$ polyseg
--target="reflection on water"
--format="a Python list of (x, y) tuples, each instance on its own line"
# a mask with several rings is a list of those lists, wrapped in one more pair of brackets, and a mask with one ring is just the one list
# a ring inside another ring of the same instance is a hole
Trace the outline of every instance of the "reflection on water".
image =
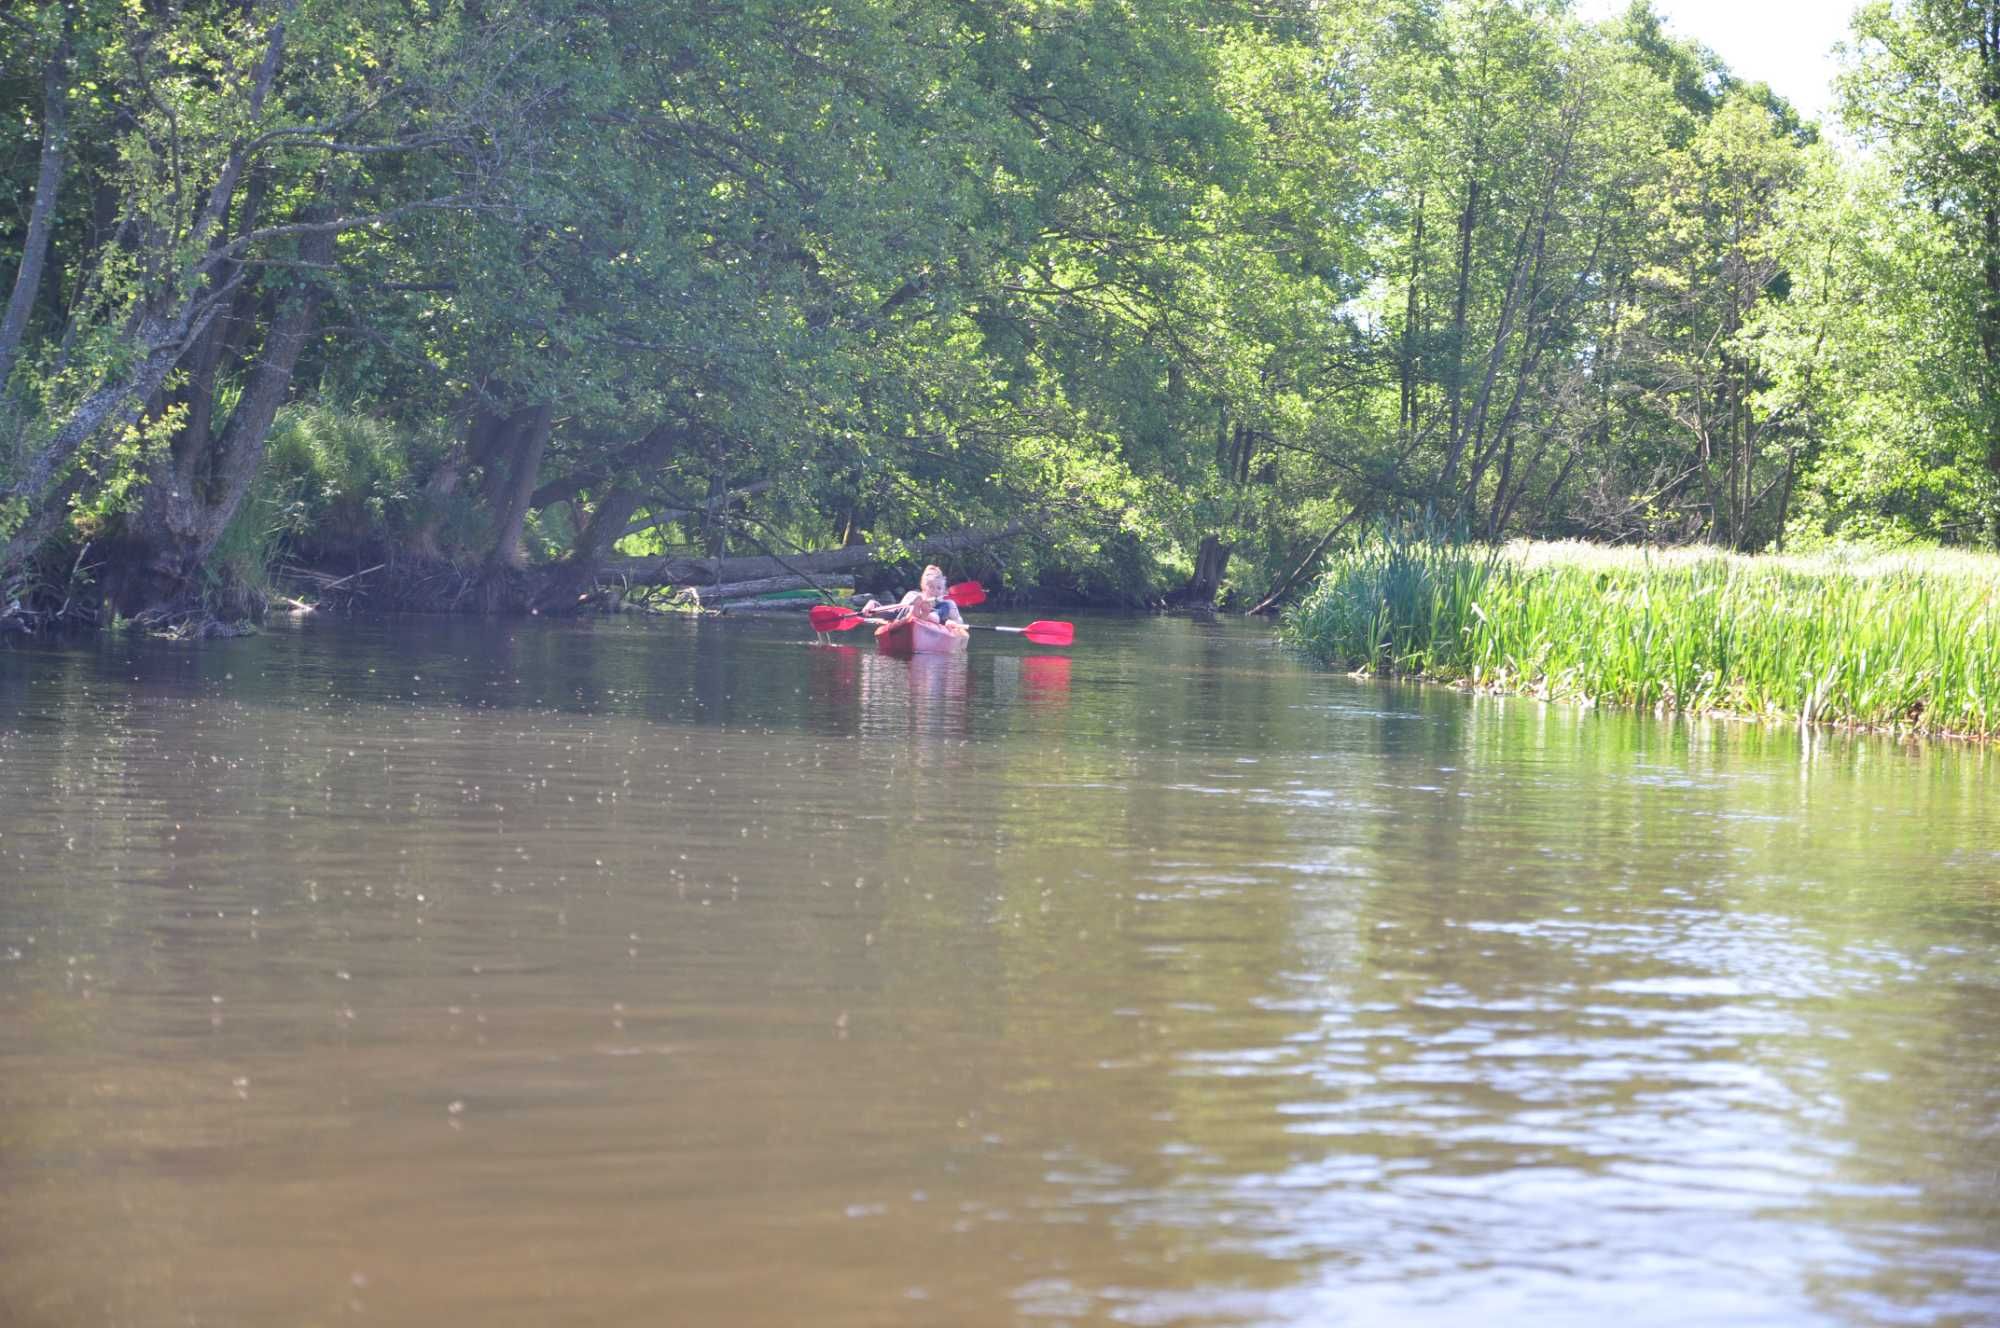
[(1253, 630), (1166, 620), (1085, 619), (1070, 655), (982, 639), (966, 657), (887, 658), (771, 623), (325, 624), (192, 650), (118, 638), (0, 653), (0, 1322), (787, 1323), (1989, 1323), (2000, 1319), (2000, 826), (1988, 754), (1685, 723), (1355, 683), (1300, 667)]
[(897, 656), (865, 651), (859, 661), (858, 699), (859, 711), (858, 733), (868, 737), (904, 736), (938, 740), (963, 740), (971, 734), (972, 673), (969, 654)]

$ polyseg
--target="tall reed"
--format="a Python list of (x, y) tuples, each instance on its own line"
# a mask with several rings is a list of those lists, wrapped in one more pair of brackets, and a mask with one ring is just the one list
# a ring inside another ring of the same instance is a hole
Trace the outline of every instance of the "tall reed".
[(1966, 736), (2000, 735), (2000, 557), (1937, 552), (1879, 556), (1745, 557), (1702, 551), (1635, 551), (1576, 544), (1515, 544), (1499, 550), (1477, 548), (1413, 527), (1390, 527), (1335, 560), (1284, 622), (1288, 638), (1331, 664), (1381, 673), (1419, 676), (1544, 697)]

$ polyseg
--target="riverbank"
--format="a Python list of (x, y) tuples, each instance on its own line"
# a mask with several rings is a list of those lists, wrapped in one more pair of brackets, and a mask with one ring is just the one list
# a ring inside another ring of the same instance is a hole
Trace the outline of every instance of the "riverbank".
[(1610, 548), (1576, 543), (1516, 543), (1494, 550), (1388, 538), (1334, 559), (1307, 598), (1285, 615), (1287, 640), (1334, 667), (1441, 681), (1491, 691), (1691, 713), (1719, 713), (1923, 735), (1991, 739), (2000, 735), (2000, 557), (1962, 552), (1739, 556), (1706, 551)]
[[(871, 596), (894, 600), (915, 581), (919, 565), (910, 561), (867, 561), (844, 549), (791, 556), (720, 559), (721, 580), (714, 579), (714, 560), (619, 557), (613, 566), (581, 566), (568, 562), (493, 568), (412, 554), (380, 540), (344, 549), (316, 549), (318, 556), (285, 561), (269, 551), (246, 567), (225, 567), (208, 593), (136, 616), (119, 614), (90, 542), (53, 560), (47, 578), (11, 599), (0, 598), (0, 635), (129, 628), (179, 640), (250, 634), (270, 617), (296, 617), (329, 610), (336, 615), (401, 614), (576, 617), (625, 614), (797, 613), (824, 601), (858, 606)], [(1047, 568), (1037, 580), (1013, 585), (991, 559), (951, 561), (954, 572), (985, 587), (983, 602), (995, 609), (1163, 608), (1166, 593), (1136, 594), (1091, 577)], [(837, 570), (814, 575), (815, 565), (832, 562)]]

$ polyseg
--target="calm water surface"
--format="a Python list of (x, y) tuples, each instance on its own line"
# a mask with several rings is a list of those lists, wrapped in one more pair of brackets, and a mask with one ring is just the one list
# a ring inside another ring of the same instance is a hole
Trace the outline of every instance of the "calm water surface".
[(1361, 683), (1312, 670), (1241, 625), (1086, 617), (1067, 659), (983, 637), (969, 659), (900, 661), (806, 643), (794, 622), (314, 625), (195, 648), (119, 639), (0, 652), (0, 1323), (51, 1324), (1577, 1324), (1989, 1324), (2000, 1322), (2000, 772), (1991, 754), (1698, 725)]

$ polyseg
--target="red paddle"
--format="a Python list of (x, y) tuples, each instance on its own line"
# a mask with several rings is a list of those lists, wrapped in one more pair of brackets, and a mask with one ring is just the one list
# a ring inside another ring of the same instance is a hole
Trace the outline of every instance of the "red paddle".
[(967, 624), (974, 629), (1023, 634), (1029, 641), (1044, 645), (1067, 646), (1072, 644), (1074, 636), (1074, 626), (1071, 622), (1037, 620), (1024, 627), (990, 626), (983, 624)]
[[(979, 624), (966, 624), (979, 630), (990, 630), (1024, 635), (1029, 641), (1042, 645), (1070, 646), (1074, 638), (1074, 625), (1068, 622), (1039, 620), (1022, 627)], [(866, 623), (879, 622), (858, 610), (829, 605), (815, 605), (809, 611), (809, 623), (818, 632), (847, 631)], [(969, 607), (983, 602), (987, 596), (978, 582), (965, 582), (948, 587), (947, 597), (963, 607)]]
[[(816, 605), (809, 612), (809, 619), (815, 631), (847, 631), (873, 620), (858, 610), (841, 608), (830, 605)], [(988, 596), (979, 582), (965, 582), (952, 585), (947, 589), (946, 597), (962, 607), (972, 607), (984, 602)]]
[(864, 621), (871, 621), (857, 610), (821, 604), (812, 606), (809, 611), (809, 621), (814, 630), (819, 632), (844, 631), (860, 626)]
[[(1054, 646), (1070, 646), (1074, 638), (1074, 626), (1070, 622), (1039, 620), (1022, 627), (975, 624), (965, 624), (972, 629), (1019, 634), (1038, 644)], [(859, 611), (818, 604), (809, 611), (809, 620), (815, 631), (846, 631), (865, 623), (875, 624), (879, 621), (862, 615)]]

